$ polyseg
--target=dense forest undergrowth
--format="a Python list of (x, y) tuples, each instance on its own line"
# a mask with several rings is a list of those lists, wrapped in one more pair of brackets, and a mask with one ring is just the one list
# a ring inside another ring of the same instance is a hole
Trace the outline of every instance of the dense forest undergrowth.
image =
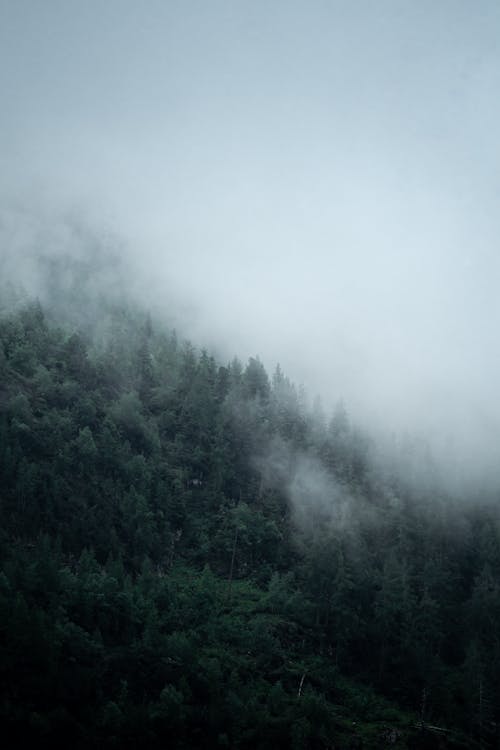
[(105, 304), (93, 325), (74, 314), (65, 318), (37, 300), (15, 301), (12, 291), (0, 317), (0, 474), (1, 478), (0, 583), (0, 712), (3, 734), (17, 742), (69, 747), (282, 748), (376, 748), (497, 747), (500, 696), (500, 543), (498, 506), (488, 497), (470, 502), (449, 496), (423, 467), (423, 482), (410, 481), (395, 463), (375, 461), (372, 440), (352, 426), (342, 405), (325, 418), (277, 367), (271, 379), (258, 358), (222, 365), (131, 305)]

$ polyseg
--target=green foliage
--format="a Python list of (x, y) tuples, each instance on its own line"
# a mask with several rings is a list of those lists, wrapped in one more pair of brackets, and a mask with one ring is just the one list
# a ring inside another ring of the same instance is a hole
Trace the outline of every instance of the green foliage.
[(484, 502), (466, 510), (373, 467), (368, 439), (351, 425), (344, 405), (339, 403), (328, 425), (318, 402), (310, 413), (303, 395), (277, 367), (271, 382), (259, 358), (222, 365), (130, 309), (109, 307), (91, 338), (87, 327), (69, 330), (50, 324), (38, 303), (0, 317), (0, 563), (0, 713), (4, 734), (19, 743), (88, 747), (260, 748), (399, 747), (435, 747), (429, 724), (448, 728), (448, 745), (495, 746), (499, 721), (500, 526), (497, 508)]

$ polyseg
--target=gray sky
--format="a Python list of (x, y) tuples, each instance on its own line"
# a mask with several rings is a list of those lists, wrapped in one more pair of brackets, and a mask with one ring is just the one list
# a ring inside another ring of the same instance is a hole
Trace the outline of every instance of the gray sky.
[(500, 435), (499, 355), (500, 287), (500, 2), (458, 0), (222, 2), (98, 0), (0, 0), (0, 168), (3, 201), (19, 196), (28, 205), (80, 210), (124, 237), (155, 298), (173, 283), (177, 296), (192, 307), (188, 325), (199, 338), (243, 357), (259, 352), (270, 369), (278, 359), (291, 376), (334, 402), (342, 394), (354, 416), (402, 428), (438, 429), (458, 440), (466, 433), (477, 438), (478, 451)]

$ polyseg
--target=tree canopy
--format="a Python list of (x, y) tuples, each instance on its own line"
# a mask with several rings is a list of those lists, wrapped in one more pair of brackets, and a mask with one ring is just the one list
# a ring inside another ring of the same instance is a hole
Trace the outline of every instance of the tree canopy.
[(98, 336), (86, 326), (53, 319), (36, 301), (5, 310), (0, 319), (0, 671), (0, 712), (4, 733), (19, 741), (77, 747), (273, 748), (436, 747), (497, 747), (500, 701), (500, 514), (489, 496), (469, 504), (449, 496), (431, 480), (418, 488), (396, 472), (383, 472), (371, 458), (369, 437), (353, 426), (341, 400), (328, 421), (318, 401), (312, 409), (279, 367), (270, 379), (259, 358), (224, 363), (184, 342), (143, 311), (112, 306), (101, 321)]

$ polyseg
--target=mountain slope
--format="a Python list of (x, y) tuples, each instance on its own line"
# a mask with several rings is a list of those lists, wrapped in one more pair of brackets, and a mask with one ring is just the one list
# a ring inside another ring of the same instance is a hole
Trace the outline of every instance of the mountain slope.
[(0, 709), (4, 726), (15, 738), (87, 747), (207, 747), (264, 748), (393, 747), (496, 746), (499, 697), (500, 545), (498, 510), (486, 499), (471, 506), (447, 497), (430, 481), (417, 488), (393, 467), (377, 465), (369, 438), (352, 427), (342, 405), (329, 421), (307, 407), (305, 398), (278, 368), (271, 379), (258, 359), (221, 365), (131, 306), (105, 305), (97, 325), (57, 324), (36, 301), (4, 313), (0, 321), (0, 397), (1, 547), (0, 608), (2, 689)]

